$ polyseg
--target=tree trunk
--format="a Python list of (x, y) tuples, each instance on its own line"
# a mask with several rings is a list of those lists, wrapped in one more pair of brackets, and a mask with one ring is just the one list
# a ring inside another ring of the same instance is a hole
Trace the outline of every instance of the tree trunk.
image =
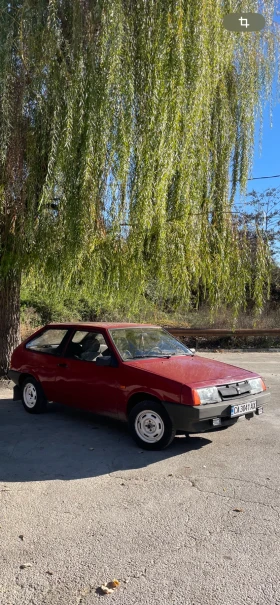
[(6, 376), (10, 363), (11, 355), (14, 349), (20, 342), (20, 274), (16, 274), (0, 280), (0, 376)]

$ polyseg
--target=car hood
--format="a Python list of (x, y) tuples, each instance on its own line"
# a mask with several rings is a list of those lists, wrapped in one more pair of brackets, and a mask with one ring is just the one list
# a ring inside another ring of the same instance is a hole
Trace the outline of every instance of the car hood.
[(134, 360), (127, 361), (126, 364), (133, 367), (179, 382), (186, 385), (202, 383), (209, 384), (217, 384), (226, 383), (232, 381), (243, 380), (259, 375), (246, 370), (218, 361), (208, 359), (198, 356), (175, 356), (177, 357)]

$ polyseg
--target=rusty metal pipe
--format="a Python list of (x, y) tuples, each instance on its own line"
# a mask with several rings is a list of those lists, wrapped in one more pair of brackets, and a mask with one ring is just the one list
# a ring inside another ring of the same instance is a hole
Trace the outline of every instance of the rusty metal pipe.
[(225, 336), (236, 336), (240, 337), (253, 336), (280, 336), (280, 328), (272, 328), (250, 329), (238, 329), (234, 330), (221, 328), (222, 329), (210, 328), (192, 328), (176, 327), (162, 326), (168, 331), (175, 336), (190, 336), (203, 337), (210, 336), (214, 337)]

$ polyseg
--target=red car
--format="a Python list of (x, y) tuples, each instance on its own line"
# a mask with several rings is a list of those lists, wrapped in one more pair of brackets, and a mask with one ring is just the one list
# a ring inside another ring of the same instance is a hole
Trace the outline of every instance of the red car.
[(157, 326), (140, 324), (118, 323), (63, 323), (46, 325), (18, 346), (13, 353), (9, 377), (15, 384), (14, 399), (21, 397), (25, 410), (31, 413), (39, 413), (45, 410), (48, 400), (89, 410), (128, 422), (133, 437), (141, 447), (152, 450), (164, 448), (171, 443), (177, 431), (189, 433), (208, 431), (216, 427), (226, 427), (236, 423), (240, 416), (252, 417), (263, 412), (263, 405), (269, 397), (264, 383), (258, 374), (227, 364), (197, 356), (165, 330)]

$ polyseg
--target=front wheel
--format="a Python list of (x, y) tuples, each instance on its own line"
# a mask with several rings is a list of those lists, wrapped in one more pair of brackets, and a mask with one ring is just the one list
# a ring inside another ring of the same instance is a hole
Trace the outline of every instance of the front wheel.
[(140, 402), (133, 407), (128, 418), (129, 428), (132, 435), (137, 444), (141, 447), (148, 450), (158, 450), (166, 448), (174, 439), (176, 431), (170, 417), (160, 403), (148, 400)]
[(22, 402), (24, 407), (27, 412), (35, 414), (41, 413), (45, 411), (47, 403), (43, 390), (39, 382), (38, 382), (32, 377), (27, 377), (23, 382), (21, 386), (22, 394)]

